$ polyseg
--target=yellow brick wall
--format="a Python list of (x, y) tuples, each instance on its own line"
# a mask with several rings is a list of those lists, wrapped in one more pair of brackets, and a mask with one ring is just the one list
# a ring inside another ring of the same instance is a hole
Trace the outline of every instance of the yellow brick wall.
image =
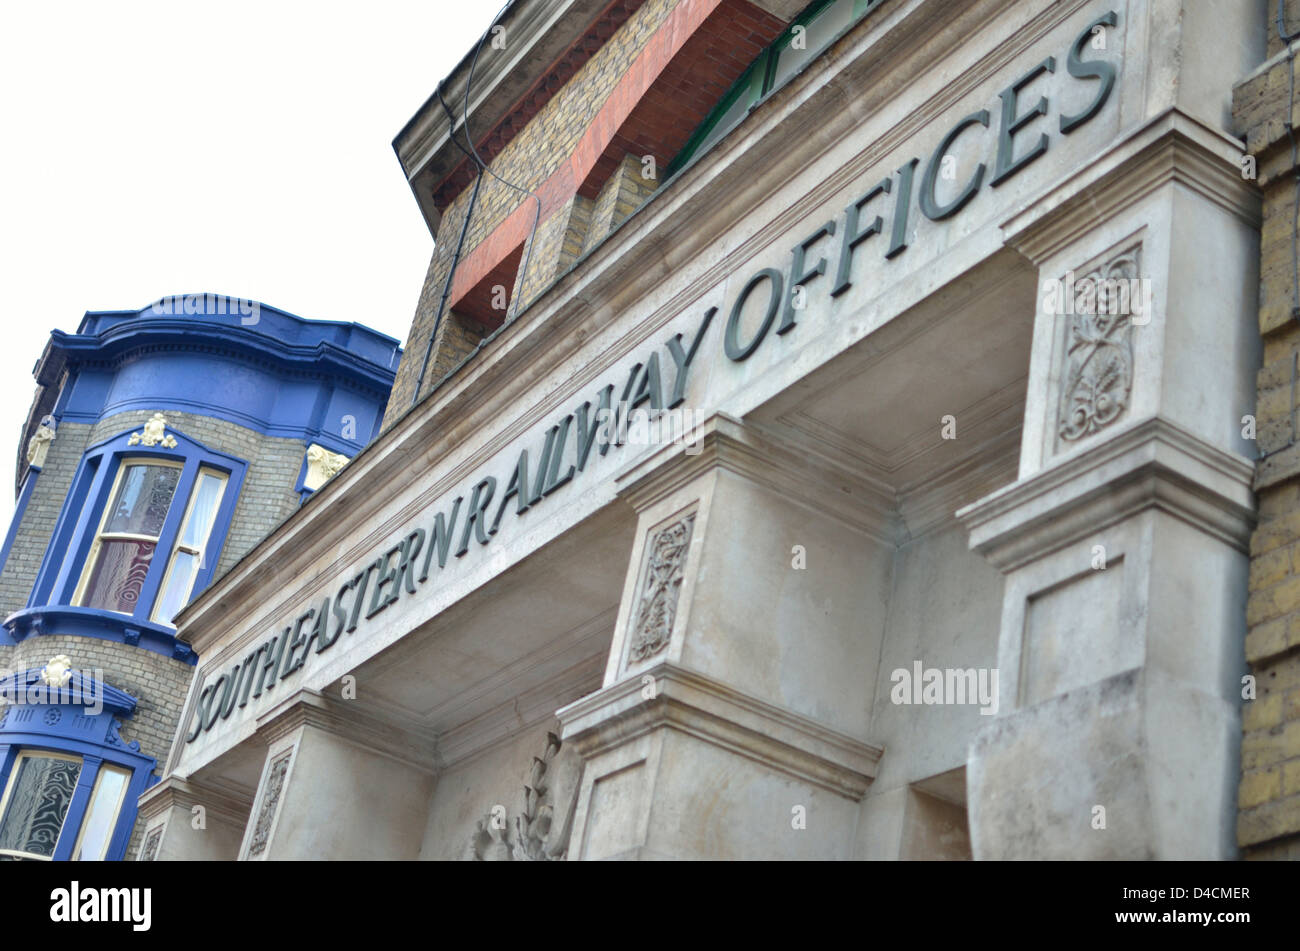
[[(1264, 361), (1257, 377), (1257, 444), (1260, 457), (1256, 480), (1260, 514), (1251, 545), (1246, 655), (1257, 695), (1244, 705), (1237, 834), (1245, 859), (1300, 858), (1300, 439), (1300, 419), (1295, 415), (1300, 397), (1300, 327), (1293, 240), (1297, 226), (1297, 188), (1287, 121), (1295, 112), (1294, 100), (1288, 105), (1292, 64), (1285, 59), (1239, 85), (1234, 94), (1234, 121), (1256, 163), (1255, 173), (1264, 197), (1264, 219), (1261, 234), (1260, 331), (1264, 344)], [(1288, 29), (1300, 31), (1300, 0), (1288, 0)], [(1284, 50), (1270, 19), (1269, 55)]]
[[(647, 0), (494, 158), (489, 167), (504, 179), (528, 190), (540, 185), (567, 160), (597, 111), (679, 0)], [(409, 410), (448, 273), (473, 189), (467, 187), (445, 210), (387, 412), (385, 428)], [(540, 223), (528, 274), (522, 276), (525, 301), (535, 297), (573, 261), (563, 262), (562, 249), (567, 242), (572, 260), (573, 235), (566, 237), (573, 211), (571, 202)], [(532, 199), (485, 174), (461, 255), (468, 254), (521, 204)], [(479, 337), (448, 314), (440, 323), (433, 353), (419, 395), (425, 396), (474, 349)], [(477, 136), (488, 130), (476, 129)]]

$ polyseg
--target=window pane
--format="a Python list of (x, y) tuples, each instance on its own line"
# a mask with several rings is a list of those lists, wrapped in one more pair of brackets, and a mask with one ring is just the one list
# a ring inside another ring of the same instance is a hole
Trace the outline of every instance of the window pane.
[(135, 611), (156, 545), (152, 542), (142, 542), (109, 540), (101, 543), (96, 563), (89, 578), (83, 601), (83, 606), (131, 614)]
[(81, 762), (47, 757), (24, 756), (19, 759), (15, 775), (11, 781), (11, 792), (4, 815), (0, 822), (0, 849), (10, 849), (47, 857), (52, 857), (81, 768)]
[(109, 767), (101, 767), (92, 802), (87, 811), (83, 826), (81, 843), (72, 860), (98, 861), (102, 860), (113, 833), (123, 792), (127, 784), (128, 777), (127, 772)]
[(225, 480), (204, 471), (200, 476), (195, 491), (194, 503), (181, 540), (183, 546), (202, 550), (207, 541), (224, 488)]
[(746, 116), (755, 99), (748, 88), (741, 91), (734, 102), (719, 116), (716, 123), (696, 150), (697, 154), (702, 154), (710, 148), (712, 144), (720, 139), (742, 119)]
[(160, 534), (181, 474), (180, 468), (168, 466), (131, 465), (123, 476), (113, 501), (104, 531), (108, 533), (136, 534), (156, 537)]
[(198, 557), (186, 551), (177, 551), (170, 574), (166, 582), (155, 612), (156, 619), (165, 623), (171, 623), (172, 619), (188, 601), (192, 580), (197, 571), (199, 563)]
[(793, 45), (787, 46), (781, 51), (772, 88), (779, 86), (797, 70), (814, 57), (853, 19), (854, 0), (837, 0), (806, 24), (806, 32), (803, 37), (803, 49), (796, 49)]

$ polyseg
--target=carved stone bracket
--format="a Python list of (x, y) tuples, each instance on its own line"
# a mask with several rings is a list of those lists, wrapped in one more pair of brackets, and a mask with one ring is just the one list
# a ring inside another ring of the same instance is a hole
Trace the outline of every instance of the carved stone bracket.
[(1120, 252), (1074, 282), (1071, 302), (1072, 309), (1065, 353), (1066, 366), (1062, 378), (1058, 432), (1062, 440), (1075, 441), (1095, 433), (1119, 418), (1128, 404), (1133, 383), (1132, 317), (1135, 295), (1139, 293), (1140, 245), (1134, 245)]
[(633, 622), (630, 628), (631, 640), (628, 663), (638, 663), (653, 657), (668, 646), (675, 619), (695, 517), (692, 513), (654, 532), (646, 548), (644, 577)]
[(347, 456), (332, 452), (317, 444), (311, 444), (306, 453), (307, 469), (303, 485), (306, 490), (316, 491), (343, 468), (349, 460)]

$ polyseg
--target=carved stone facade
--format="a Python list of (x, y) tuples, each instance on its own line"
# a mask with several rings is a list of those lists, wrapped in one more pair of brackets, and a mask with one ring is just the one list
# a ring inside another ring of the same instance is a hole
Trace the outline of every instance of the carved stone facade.
[(1140, 245), (1124, 250), (1075, 281), (1069, 307), (1071, 312), (1060, 401), (1059, 435), (1062, 440), (1073, 442), (1094, 434), (1118, 419), (1128, 405), (1133, 384), (1133, 350), (1132, 337), (1134, 320), (1143, 320), (1140, 304)]
[(645, 573), (632, 630), (629, 663), (638, 663), (649, 659), (666, 648), (671, 638), (695, 517), (694, 512), (655, 532), (647, 547)]
[(541, 757), (534, 757), (527, 781), (524, 786), (520, 812), (511, 824), (505, 807), (499, 804), (477, 822), (467, 847), (466, 858), (473, 861), (563, 861), (566, 857), (577, 794), (577, 781), (582, 765), (572, 753), (557, 757), (563, 744), (554, 732), (548, 732), (546, 749)]
[(144, 862), (151, 862), (156, 860), (164, 829), (159, 827), (151, 831), (148, 835), (138, 860)]
[[(1190, 1), (898, 0), (820, 4), (827, 55), (756, 43), (753, 76), (791, 84), (757, 96), (641, 205), (474, 347), (448, 362), (432, 329), (446, 287), (449, 331), (456, 301), (510, 280), (536, 208), (484, 179), (479, 209), (466, 219), (471, 194), (435, 222), (444, 256), (427, 279), (405, 379), (381, 438), (341, 471), (317, 452), (313, 479), (334, 478), (183, 612), (181, 633), (202, 658), (165, 780), (228, 783), (250, 805), (228, 850), (171, 823), (160, 857), (365, 857), (528, 861), (629, 859), (1232, 858), (1254, 457), (1236, 422), (1250, 412), (1257, 201), (1222, 119), (1231, 83), (1254, 67), (1251, 22)], [(725, 38), (744, 2), (647, 0), (661, 9), (647, 40), (668, 71), (715, 48), (709, 16)], [(426, 201), (463, 160), (442, 113), (429, 108), (398, 143)], [(543, 4), (519, 0), (507, 17), (564, 50), (595, 6), (542, 22)], [(586, 112), (555, 154), (582, 158), (610, 115)], [(695, 439), (639, 438), (637, 420), (677, 411)], [(291, 741), (279, 717), (312, 695), (322, 711)], [(1073, 272), (1067, 309), (1047, 314), (1041, 288)], [(595, 177), (552, 183), (556, 202), (600, 192)], [(518, 56), (518, 88), (548, 76), (548, 57)], [(478, 94), (507, 112), (519, 93), (489, 78)], [(231, 709), (237, 665), (260, 673)], [(451, 252), (467, 219), (466, 257), (449, 283)], [(612, 101), (637, 101), (640, 69)], [(1107, 807), (1107, 833), (1089, 826), (1095, 804)]]
[(288, 751), (273, 761), (269, 769), (265, 789), (248, 852), (250, 858), (262, 855), (267, 848), (293, 751)]

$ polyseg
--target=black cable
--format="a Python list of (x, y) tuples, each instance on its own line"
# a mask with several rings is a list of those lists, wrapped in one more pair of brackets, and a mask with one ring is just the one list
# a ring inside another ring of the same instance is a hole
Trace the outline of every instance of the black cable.
[(510, 322), (517, 315), (523, 288), (522, 279), (526, 277), (534, 238), (540, 221), (541, 203), (536, 193), (508, 181), (488, 167), (476, 150), (468, 124), (469, 104), (473, 79), (477, 64), (484, 42), (514, 0), (507, 0), (481, 39), (475, 52), (467, 78), (462, 112), (464, 117), (465, 137), (474, 158), (480, 169), (487, 172), (508, 187), (532, 198), (536, 204), (534, 220), (525, 249), (525, 255), (519, 272), (520, 280), (520, 293), (516, 294), (513, 310), (514, 314), (507, 314), (506, 323)]
[(469, 102), (476, 65), (487, 38), (511, 4), (509, 0), (494, 17), (477, 44), (466, 82), (463, 110), (463, 130), (468, 150), (456, 137), (457, 118), (442, 95), (443, 82), (439, 82), (436, 91), (438, 99), (450, 122), (449, 136), (456, 145), (477, 167), (474, 189), (462, 226), (461, 233), (445, 283), (434, 325), (431, 332), (412, 401), (412, 407), (418, 402), (429, 360), (445, 310), (445, 306), (467, 233), (470, 218), (476, 205), (483, 173), (487, 173), (508, 187), (532, 198), (536, 204), (534, 219), (526, 245), (525, 255), (519, 272), (520, 292), (515, 295), (514, 314), (508, 312), (504, 323), (509, 323), (517, 313), (530, 259), (533, 242), (540, 222), (541, 202), (536, 193), (508, 181), (488, 166), (476, 151), (468, 124)]

